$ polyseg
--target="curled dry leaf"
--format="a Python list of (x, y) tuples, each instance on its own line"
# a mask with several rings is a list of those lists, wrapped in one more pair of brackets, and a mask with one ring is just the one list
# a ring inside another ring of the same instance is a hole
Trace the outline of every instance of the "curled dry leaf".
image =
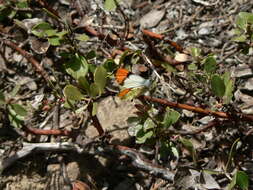
[(182, 53), (176, 53), (175, 58), (174, 59), (179, 62), (186, 62), (191, 60), (191, 57), (189, 55)]

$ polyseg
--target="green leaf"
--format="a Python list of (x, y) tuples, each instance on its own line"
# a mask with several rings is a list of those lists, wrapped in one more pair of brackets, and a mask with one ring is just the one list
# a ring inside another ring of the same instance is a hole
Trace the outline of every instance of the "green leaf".
[(97, 67), (97, 66), (93, 64), (89, 64), (89, 68), (88, 68), (90, 72), (94, 74)]
[(87, 93), (88, 95), (90, 92), (90, 86), (86, 78), (81, 76), (81, 77), (78, 78), (78, 83), (80, 86), (80, 88), (84, 89)]
[(92, 111), (92, 116), (95, 116), (97, 114), (98, 104), (97, 102), (93, 102)]
[(165, 141), (161, 141), (161, 144), (159, 152), (160, 153), (160, 157), (163, 158), (167, 158), (170, 153), (170, 147), (169, 143)]
[(85, 57), (87, 57), (85, 58), (89, 60), (92, 59), (96, 57), (96, 51), (92, 50), (88, 52)]
[(48, 37), (48, 41), (51, 45), (55, 46), (59, 46), (61, 43), (60, 41), (62, 40), (58, 37), (50, 37), (49, 39)]
[[(143, 125), (142, 124), (138, 124), (134, 126), (134, 136), (138, 137), (136, 136), (139, 134), (144, 133), (143, 129)], [(135, 123), (134, 122), (134, 124), (135, 124)], [(139, 133), (139, 131), (140, 131), (140, 132)]]
[(11, 92), (10, 93), (11, 98), (12, 97), (16, 96), (21, 87), (22, 86), (18, 84), (16, 85), (15, 86)]
[(57, 30), (53, 29), (47, 29), (49, 30), (45, 30), (45, 34), (49, 37), (56, 36), (57, 32)]
[(95, 97), (99, 95), (100, 94), (100, 90), (99, 86), (95, 83), (92, 83), (90, 86), (90, 95), (93, 97)]
[(227, 104), (230, 102), (233, 96), (234, 85), (234, 81), (231, 79), (230, 78), (230, 73), (228, 72), (226, 72), (223, 77), (224, 82), (225, 86), (226, 90), (225, 88), (225, 93), (223, 99), (224, 103)]
[(153, 131), (149, 131), (145, 133), (143, 130), (139, 130), (141, 131), (138, 131), (137, 135), (136, 138), (137, 136), (136, 143), (141, 144), (145, 143), (147, 139), (150, 139), (153, 135)]
[(60, 39), (64, 38), (62, 37), (68, 33), (68, 31), (64, 30), (60, 32), (57, 32), (56, 34)]
[(75, 100), (66, 99), (65, 104), (64, 102), (64, 107), (68, 109), (74, 108), (73, 107), (75, 103)]
[(180, 113), (179, 113), (176, 111), (171, 109), (167, 109), (167, 113), (166, 111), (163, 122), (163, 126), (167, 128), (169, 127), (173, 124), (177, 122), (180, 117)]
[(84, 97), (84, 95), (80, 92), (78, 88), (72, 85), (66, 85), (63, 91), (65, 97), (70, 100), (78, 101), (83, 99)]
[(161, 146), (159, 151), (161, 158), (166, 158), (164, 159), (168, 158), (169, 155), (171, 155), (171, 153), (177, 158), (179, 158), (179, 153), (175, 145), (173, 145), (175, 144), (171, 142), (161, 141)]
[(22, 1), (18, 1), (16, 4), (18, 8), (27, 8), (28, 6), (28, 4), (26, 0)]
[(237, 36), (232, 38), (232, 41), (239, 42), (246, 42), (247, 38), (247, 36), (243, 34), (239, 36)]
[(102, 66), (98, 66), (95, 71), (94, 76), (94, 80), (95, 84), (99, 87), (99, 91), (101, 95), (102, 94), (104, 90), (106, 84), (107, 78), (107, 73), (106, 69)]
[(27, 115), (27, 111), (22, 105), (18, 104), (12, 104), (10, 105), (16, 114), (21, 116), (24, 117)]
[(238, 171), (236, 177), (236, 184), (243, 190), (247, 190), (249, 185), (249, 181), (248, 176), (244, 171)]
[(193, 63), (192, 63), (188, 65), (188, 69), (192, 71), (194, 71), (198, 69), (197, 65)]
[(144, 122), (143, 128), (144, 132), (147, 132), (148, 129), (151, 129), (155, 127), (155, 125), (153, 121), (149, 118)]
[(236, 172), (233, 177), (232, 180), (228, 186), (228, 190), (232, 190), (237, 184), (242, 190), (248, 190), (249, 182), (248, 176), (245, 172), (241, 171), (236, 171)]
[(41, 22), (34, 26), (33, 27), (31, 32), (35, 35), (41, 38), (42, 37), (46, 37), (46, 33), (44, 32), (47, 30), (51, 30), (52, 28), (50, 24), (45, 22)]
[(253, 14), (248, 12), (240, 12), (238, 16), (239, 17), (247, 23), (249, 23), (253, 24)]
[(0, 105), (6, 104), (5, 97), (4, 93), (0, 91)]
[(216, 96), (221, 97), (224, 95), (225, 91), (225, 86), (224, 82), (220, 76), (218, 75), (213, 75), (213, 77), (211, 79), (211, 87), (213, 92)]
[(77, 35), (75, 38), (80, 41), (85, 41), (89, 40), (89, 36), (88, 36), (85, 34), (79, 34), (81, 35)]
[(247, 21), (247, 20), (242, 13), (238, 13), (240, 14), (236, 17), (236, 21), (235, 22), (237, 26), (238, 27), (246, 31)]
[(77, 80), (80, 78), (78, 77), (85, 77), (88, 71), (88, 64), (85, 58), (84, 57), (77, 54), (73, 56), (72, 56), (70, 60), (66, 63), (65, 64), (65, 69), (67, 73), (71, 75), (71, 76)]
[(231, 73), (227, 71), (227, 72), (224, 73), (222, 77), (225, 85), (226, 86), (230, 80)]
[(154, 60), (154, 63), (157, 64), (161, 65), (162, 67), (166, 69), (167, 72), (176, 72), (176, 69), (171, 65), (169, 63), (157, 60)]
[(36, 30), (40, 29), (43, 30), (47, 30), (52, 29), (51, 25), (49, 23), (45, 22), (40, 22), (42, 23), (39, 23), (34, 26), (33, 26), (32, 30)]
[(211, 55), (209, 55), (204, 61), (204, 68), (205, 72), (209, 74), (214, 73), (216, 69), (216, 64), (217, 66), (215, 58)]
[(117, 66), (113, 59), (107, 59), (105, 63), (104, 64), (104, 68), (109, 72), (113, 72), (117, 67)]
[(115, 1), (117, 0), (105, 0), (104, 4), (104, 8), (108, 11), (115, 11), (115, 10), (117, 6), (117, 5)]
[(190, 140), (189, 140), (185, 138), (181, 137), (180, 140), (183, 145), (190, 153), (193, 159), (193, 161), (196, 167), (197, 163), (197, 156), (196, 151), (193, 145)]
[(12, 105), (9, 105), (8, 108), (8, 118), (12, 126), (16, 127), (17, 128), (23, 127), (22, 126), (24, 118), (24, 116), (22, 116), (16, 113), (16, 111), (14, 110)]
[(191, 47), (191, 55), (195, 58), (199, 57), (201, 54), (201, 50), (202, 49), (193, 47), (192, 49)]

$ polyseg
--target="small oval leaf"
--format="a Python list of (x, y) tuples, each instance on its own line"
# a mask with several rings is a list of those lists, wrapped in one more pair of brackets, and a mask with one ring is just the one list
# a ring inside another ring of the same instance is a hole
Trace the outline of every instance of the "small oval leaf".
[(224, 82), (220, 76), (218, 75), (214, 75), (211, 80), (211, 87), (213, 92), (216, 96), (221, 97), (224, 95), (225, 91), (225, 86)]
[(70, 100), (78, 101), (83, 99), (84, 97), (84, 95), (80, 92), (78, 88), (72, 85), (69, 85), (65, 86), (65, 87), (63, 92), (65, 97)]
[(23, 117), (27, 115), (27, 111), (22, 105), (18, 104), (11, 104), (12, 109), (14, 110), (17, 115), (23, 116)]

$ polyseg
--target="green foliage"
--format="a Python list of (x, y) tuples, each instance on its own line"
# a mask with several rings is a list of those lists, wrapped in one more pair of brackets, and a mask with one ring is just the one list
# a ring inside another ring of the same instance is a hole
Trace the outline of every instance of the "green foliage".
[(168, 108), (167, 108), (163, 121), (163, 125), (165, 128), (169, 128), (172, 124), (176, 123), (180, 117), (180, 113), (179, 113), (176, 111), (172, 110)]
[(216, 70), (217, 65), (216, 60), (212, 55), (209, 55), (208, 57), (203, 60), (204, 68), (205, 72), (209, 74), (213, 74)]
[(199, 58), (201, 55), (201, 49), (199, 48), (194, 47), (190, 49), (192, 50), (190, 52), (192, 56), (195, 60)]
[(232, 190), (235, 186), (237, 186), (241, 189), (244, 190), (248, 190), (249, 184), (249, 180), (248, 176), (245, 172), (241, 171), (236, 171), (236, 172), (233, 177), (231, 182), (228, 187), (228, 190)]
[(50, 44), (54, 46), (59, 46), (64, 40), (65, 35), (69, 32), (67, 31), (60, 31), (60, 32), (52, 28), (52, 27), (49, 23), (45, 22), (40, 22), (42, 23), (39, 23), (34, 26), (33, 27), (31, 32), (36, 36), (40, 38), (42, 38), (47, 39)]
[(80, 77), (85, 77), (88, 72), (88, 63), (85, 57), (78, 54), (73, 55), (69, 54), (68, 57), (69, 57), (69, 61), (64, 64), (66, 72), (74, 78), (74, 79), (79, 80)]
[(115, 11), (115, 10), (117, 6), (117, 2), (120, 0), (105, 0), (104, 4), (104, 8), (109, 11)]
[(153, 130), (152, 130), (155, 126), (155, 125), (151, 119), (149, 117), (144, 123), (143, 125), (137, 125), (136, 127), (137, 131), (136, 136), (136, 143), (141, 144), (145, 143), (147, 140), (148, 139), (152, 138), (154, 134)]
[(161, 159), (166, 159), (168, 156), (169, 155), (171, 154), (178, 159), (179, 157), (179, 153), (177, 148), (175, 144), (172, 142), (162, 140), (161, 142), (161, 146), (159, 152)]
[[(211, 54), (203, 58), (200, 54), (200, 50), (199, 50), (192, 48), (192, 54), (195, 54), (196, 58), (188, 67), (189, 71), (188, 76), (190, 81), (189, 82), (194, 86), (199, 86), (198, 88), (194, 89), (195, 93), (200, 94), (202, 94), (209, 91), (207, 90), (210, 89), (213, 94), (221, 99), (226, 104), (230, 103), (231, 100), (233, 96), (234, 82), (231, 78), (229, 72), (225, 72), (223, 75), (217, 74), (218, 65), (214, 55)], [(201, 68), (198, 68), (197, 64), (201, 66)]]
[(27, 115), (27, 111), (26, 110), (22, 105), (18, 104), (10, 104), (11, 108), (16, 114), (17, 115), (22, 116), (20, 117), (25, 117)]
[(7, 106), (8, 110), (8, 118), (12, 126), (19, 128), (22, 126), (24, 120), (26, 115), (27, 115), (27, 111), (26, 110), (22, 105), (16, 104), (11, 104)]
[[(101, 65), (102, 66), (97, 66), (89, 64), (86, 58), (83, 56), (76, 53), (75, 55), (67, 54), (62, 54), (62, 56), (68, 60), (64, 65), (65, 71), (70, 75), (77, 81), (79, 86), (77, 87), (83, 89), (87, 94), (88, 95), (92, 97), (100, 96), (104, 91), (107, 81), (107, 75), (108, 77), (107, 70)], [(91, 51), (88, 55), (90, 59), (97, 55), (95, 53)], [(91, 79), (91, 74), (93, 75), (91, 80), (87, 80), (87, 79), (86, 75), (89, 74), (89, 79)]]
[(97, 113), (98, 107), (98, 103), (96, 102), (94, 102), (92, 108), (92, 116), (95, 116)]
[(243, 12), (241, 12), (237, 15), (235, 23), (236, 25), (236, 29), (234, 29), (234, 34), (235, 36), (231, 39), (234, 41), (241, 43), (242, 52), (246, 54), (248, 53), (251, 46), (250, 44), (252, 43), (253, 37), (253, 13)]
[(225, 92), (225, 86), (224, 82), (220, 76), (218, 75), (213, 75), (211, 79), (211, 87), (214, 94), (219, 97), (223, 97), (223, 96)]
[(1, 22), (9, 20), (16, 18), (22, 18), (20, 19), (27, 18), (31, 18), (31, 13), (27, 13), (22, 11), (18, 11), (14, 9), (13, 8), (13, 7), (20, 8), (28, 8), (28, 4), (27, 0), (21, 0), (17, 1), (13, 0), (8, 0), (1, 4), (0, 5), (0, 20)]
[(105, 63), (104, 62), (104, 67), (108, 72), (112, 72), (118, 67), (114, 61), (113, 59), (107, 59)]
[(183, 138), (181, 136), (180, 140), (183, 145), (190, 153), (192, 157), (193, 161), (195, 165), (196, 167), (197, 165), (197, 154), (195, 149), (192, 143), (189, 139)]
[(95, 71), (94, 76), (94, 82), (98, 87), (100, 96), (103, 92), (106, 84), (107, 73), (106, 69), (102, 66), (98, 66)]
[(81, 35), (77, 35), (76, 38), (77, 40), (82, 41), (88, 41), (89, 40), (89, 36), (88, 36), (85, 34), (79, 34)]
[(69, 85), (65, 86), (65, 87), (63, 91), (65, 97), (69, 100), (78, 101), (83, 99), (84, 97), (84, 95), (80, 92), (78, 88), (72, 85)]
[(231, 149), (230, 150), (228, 159), (225, 167), (225, 171), (227, 171), (230, 166), (232, 162), (232, 160), (237, 150), (240, 146), (237, 146), (241, 144), (240, 138), (239, 138), (237, 139), (236, 139), (232, 145)]

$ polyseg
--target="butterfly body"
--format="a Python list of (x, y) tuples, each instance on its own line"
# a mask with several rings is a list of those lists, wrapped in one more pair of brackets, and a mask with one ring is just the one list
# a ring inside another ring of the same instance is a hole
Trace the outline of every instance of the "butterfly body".
[(141, 88), (147, 88), (151, 85), (151, 81), (148, 79), (144, 79), (144, 78), (140, 76), (135, 74), (131, 74), (128, 70), (123, 68), (119, 68), (116, 73), (116, 80), (119, 84), (123, 84), (123, 89), (118, 95), (119, 97), (123, 97), (129, 93), (130, 92), (135, 90), (135, 89), (141, 92), (140, 89)]

